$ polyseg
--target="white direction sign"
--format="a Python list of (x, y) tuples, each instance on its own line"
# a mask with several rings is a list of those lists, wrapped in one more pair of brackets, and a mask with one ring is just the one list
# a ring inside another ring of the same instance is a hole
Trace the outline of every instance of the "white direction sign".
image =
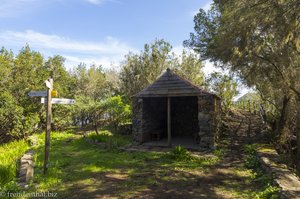
[(47, 91), (30, 91), (28, 94), (28, 96), (33, 97), (46, 97), (47, 95)]
[(45, 83), (47, 88), (48, 87), (50, 89), (52, 89), (52, 85), (50, 81), (46, 80)]
[[(52, 99), (51, 103), (54, 104), (75, 104), (75, 100), (73, 99), (59, 98), (52, 98)], [(45, 103), (46, 99), (45, 101), (45, 98), (41, 98), (41, 103)]]

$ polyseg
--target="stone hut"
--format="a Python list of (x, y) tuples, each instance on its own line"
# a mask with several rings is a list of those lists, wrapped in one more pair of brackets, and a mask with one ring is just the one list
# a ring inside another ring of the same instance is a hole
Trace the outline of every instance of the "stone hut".
[(193, 142), (198, 144), (199, 148), (214, 149), (215, 137), (218, 130), (218, 115), (220, 107), (220, 97), (214, 94), (205, 91), (177, 75), (169, 69), (156, 80), (156, 81), (138, 93), (133, 98), (133, 137), (136, 142), (141, 144), (145, 142), (166, 139), (168, 145), (172, 146), (172, 139), (180, 139), (185, 137), (192, 138)]

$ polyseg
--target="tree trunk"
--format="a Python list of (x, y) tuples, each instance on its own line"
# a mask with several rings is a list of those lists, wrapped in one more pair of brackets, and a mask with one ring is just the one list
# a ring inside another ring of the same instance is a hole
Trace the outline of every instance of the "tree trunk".
[(97, 124), (97, 122), (95, 120), (94, 126), (96, 134), (99, 135)]
[(278, 123), (277, 121), (276, 130), (276, 134), (279, 135), (280, 135), (282, 130), (284, 129), (286, 122), (286, 112), (288, 107), (288, 103), (290, 99), (290, 97), (288, 97), (285, 95), (283, 99), (282, 108), (280, 113), (280, 117)]
[(297, 126), (296, 130), (297, 144), (297, 168), (299, 172), (300, 170), (300, 94), (298, 94), (297, 99)]
[(98, 126), (98, 116), (97, 115), (91, 120), (93, 121), (96, 134), (99, 135), (98, 129), (97, 124)]

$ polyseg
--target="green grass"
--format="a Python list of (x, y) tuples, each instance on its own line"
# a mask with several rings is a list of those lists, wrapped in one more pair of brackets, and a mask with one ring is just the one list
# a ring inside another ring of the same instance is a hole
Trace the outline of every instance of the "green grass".
[(273, 180), (271, 176), (266, 174), (263, 170), (258, 158), (257, 151), (257, 145), (253, 144), (251, 145), (247, 145), (244, 147), (245, 155), (246, 153), (245, 167), (251, 170), (252, 175), (252, 179), (256, 184), (260, 185), (261, 189), (255, 193), (255, 198), (262, 199), (267, 199), (271, 198), (273, 199), (278, 198), (279, 192), (280, 191), (279, 187), (272, 185)]
[[(188, 180), (188, 173), (198, 170), (202, 168), (204, 169), (211, 165), (216, 164), (217, 160), (213, 158), (195, 158), (191, 161), (187, 161), (175, 160), (171, 158), (166, 158), (166, 154), (161, 152), (126, 152), (114, 149), (100, 147), (96, 144), (92, 144), (86, 141), (83, 137), (69, 133), (63, 133), (53, 132), (51, 136), (50, 167), (46, 176), (43, 175), (43, 155), (44, 151), (43, 144), (43, 135), (39, 135), (36, 158), (36, 166), (34, 183), (39, 185), (34, 191), (53, 191), (58, 192), (61, 197), (71, 197), (74, 191), (86, 195), (92, 196), (98, 192), (103, 194), (107, 192), (124, 197), (138, 192), (150, 186), (157, 186), (166, 182), (182, 180)], [(98, 135), (91, 133), (87, 136), (92, 139), (96, 139), (100, 142), (106, 143), (115, 142), (115, 147), (129, 143), (128, 138), (117, 135), (105, 131)], [(117, 189), (111, 190), (112, 183)]]
[(0, 187), (3, 189), (4, 186), (13, 181), (15, 181), (16, 175), (17, 173), (18, 163), (23, 154), (29, 149), (29, 147), (28, 143), (24, 140), (20, 140), (18, 141), (14, 141), (10, 143), (0, 146)]
[[(35, 173), (33, 185), (25, 192), (39, 192), (46, 191), (58, 193), (58, 198), (71, 198), (74, 196), (81, 198), (107, 197), (112, 198), (126, 198), (142, 196), (150, 196), (161, 197), (173, 195), (179, 198), (192, 198), (204, 194), (207, 198), (211, 198), (219, 196), (239, 198), (265, 198), (272, 197), (276, 194), (277, 189), (269, 184), (270, 180), (264, 175), (258, 175), (259, 173), (242, 164), (228, 168), (217, 165), (221, 163), (228, 152), (225, 148), (221, 148), (215, 151), (214, 155), (210, 154), (206, 155), (194, 155), (182, 147), (177, 147), (169, 152), (137, 151), (123, 151), (117, 148), (130, 143), (130, 138), (119, 135), (115, 135), (107, 131), (101, 131), (99, 135), (94, 132), (89, 133), (86, 137), (70, 132), (51, 132), (50, 168), (45, 176), (43, 172), (44, 148), (44, 134), (34, 135), (37, 140), (37, 144), (34, 148), (36, 152), (35, 157)], [(248, 146), (246, 155), (254, 155), (253, 146)], [(14, 150), (18, 144), (12, 144), (5, 151), (9, 152)], [(255, 165), (255, 161), (249, 160), (252, 165)], [(98, 141), (90, 143), (90, 139)], [(14, 183), (8, 186), (13, 187)], [(24, 140), (23, 144), (27, 144)]]
[(103, 143), (105, 144), (105, 148), (110, 149), (115, 149), (121, 146), (123, 146), (130, 143), (130, 138), (117, 134), (112, 134), (110, 131), (106, 130), (102, 130), (104, 131), (100, 131), (99, 134), (96, 134), (96, 132), (90, 132), (87, 137), (99, 143)]

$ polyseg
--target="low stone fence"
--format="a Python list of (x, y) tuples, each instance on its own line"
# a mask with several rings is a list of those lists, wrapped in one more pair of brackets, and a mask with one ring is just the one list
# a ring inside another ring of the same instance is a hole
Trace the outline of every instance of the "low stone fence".
[[(31, 149), (30, 149), (23, 155), (20, 161), (19, 173), (18, 178), (18, 183), (21, 187), (26, 188), (31, 181), (33, 180), (34, 174), (34, 157), (35, 151)], [(37, 145), (37, 137), (33, 135), (34, 136), (30, 136), (28, 140), (32, 148), (33, 147)]]
[(19, 178), (19, 184), (20, 186), (25, 187), (27, 186), (29, 182), (33, 180), (34, 172), (34, 153), (36, 153), (32, 150), (30, 150), (26, 152), (21, 159), (20, 163)]
[(278, 185), (281, 189), (280, 194), (280, 198), (285, 199), (299, 199), (300, 197), (300, 181), (299, 179), (292, 171), (288, 169), (286, 165), (280, 162), (280, 159), (278, 154), (275, 149), (259, 149), (258, 152), (259, 159), (264, 169), (274, 177), (274, 180), (277, 186)]

